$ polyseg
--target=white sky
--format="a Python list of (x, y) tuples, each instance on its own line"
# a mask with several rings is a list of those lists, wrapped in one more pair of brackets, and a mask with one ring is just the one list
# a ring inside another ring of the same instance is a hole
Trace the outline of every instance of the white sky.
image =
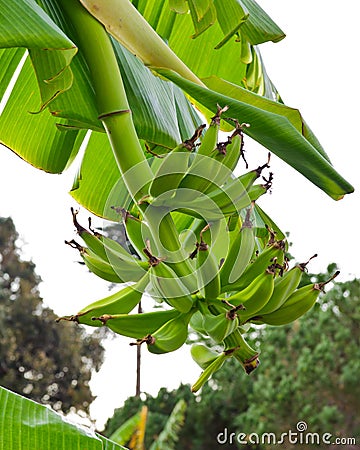
[[(360, 245), (356, 234), (359, 205), (359, 137), (360, 119), (358, 106), (360, 102), (358, 60), (359, 45), (358, 22), (360, 7), (358, 0), (344, 0), (340, 3), (334, 0), (257, 0), (287, 34), (287, 38), (277, 44), (269, 43), (261, 47), (267, 70), (287, 105), (299, 108), (305, 119), (321, 142), (337, 170), (358, 190), (337, 203), (274, 156), (270, 165), (275, 174), (273, 193), (262, 201), (261, 205), (285, 231), (290, 231), (290, 239), (293, 243), (292, 252), (298, 261), (304, 261), (315, 252), (320, 256), (310, 264), (310, 271), (322, 271), (330, 262), (338, 262), (343, 280), (360, 275), (359, 255)], [(58, 315), (71, 314), (92, 301), (107, 295), (108, 284), (87, 273), (82, 266), (73, 263), (78, 259), (76, 253), (64, 244), (64, 240), (75, 237), (69, 207), (76, 206), (67, 192), (71, 186), (75, 167), (61, 176), (49, 175), (32, 168), (6, 149), (0, 147), (0, 217), (11, 216), (21, 236), (26, 244), (23, 249), (26, 257), (33, 259), (42, 278), (41, 293), (45, 301)], [(107, 344), (107, 357), (100, 373), (94, 376), (92, 384), (93, 393), (98, 396), (91, 410), (100, 428), (116, 407), (135, 391), (135, 350), (128, 345), (129, 340), (117, 338)], [(185, 348), (173, 354), (160, 356), (143, 353), (142, 390), (155, 395), (161, 386), (176, 388), (180, 382), (193, 383), (200, 371), (189, 355), (189, 349)], [(246, 139), (247, 157), (251, 167), (264, 160), (267, 151)], [(80, 219), (85, 223), (89, 213), (81, 207)]]

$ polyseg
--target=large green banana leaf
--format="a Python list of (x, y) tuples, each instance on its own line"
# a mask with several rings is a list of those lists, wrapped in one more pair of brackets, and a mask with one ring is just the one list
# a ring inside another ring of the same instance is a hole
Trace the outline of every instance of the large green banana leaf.
[[(161, 37), (167, 41), (172, 49), (199, 78), (214, 75), (240, 85), (260, 94), (273, 98), (277, 93), (273, 85), (269, 81), (261, 60), (253, 45), (271, 41), (277, 42), (285, 37), (284, 33), (254, 0), (194, 0), (183, 2), (177, 6), (166, 0), (141, 0), (133, 2), (137, 8)], [(169, 12), (170, 6), (175, 11), (181, 11), (182, 15)], [(189, 9), (191, 14), (185, 14)]]
[[(47, 171), (58, 173), (64, 170), (77, 154), (87, 128), (94, 131), (71, 193), (79, 202), (98, 215), (113, 218), (107, 207), (112, 188), (118, 181), (120, 174), (97, 115), (94, 95), (87, 66), (80, 47), (76, 54), (76, 35), (64, 19), (59, 3), (52, 0), (38, 1), (39, 5), (33, 0), (0, 0), (0, 24), (0, 75), (0, 93), (4, 92), (12, 75), (16, 70), (25, 48), (29, 48), (29, 55), (22, 67), (14, 88), (0, 118), (0, 141), (33, 165)], [(204, 112), (213, 111), (216, 103), (229, 104), (232, 116), (251, 123), (248, 134), (274, 152), (335, 199), (354, 190), (332, 167), (324, 150), (296, 110), (284, 107), (279, 101), (278, 93), (267, 76), (256, 44), (269, 40), (278, 41), (285, 35), (253, 0), (233, 0), (229, 2), (198, 0), (186, 1), (152, 0), (139, 0), (133, 2), (159, 33), (197, 76), (202, 77), (209, 89), (197, 87), (169, 72), (165, 74), (194, 99)], [(168, 149), (191, 135), (199, 120), (186, 98), (174, 84), (157, 77), (125, 48), (113, 41), (139, 137), (152, 147)], [(208, 20), (210, 14), (212, 18), (203, 31), (196, 27), (196, 23)], [(20, 16), (22, 26), (15, 26)], [(229, 10), (237, 18), (229, 18)], [(191, 14), (176, 14), (189, 10)]]
[[(231, 116), (242, 122), (251, 124), (244, 132), (259, 142), (301, 173), (335, 200), (342, 198), (345, 193), (353, 192), (353, 187), (336, 172), (324, 151), (301, 117), (299, 111), (293, 109), (261, 97), (242, 88), (232, 86), (228, 83), (214, 77), (209, 80), (203, 80), (210, 88), (204, 88), (184, 79), (173, 72), (159, 69), (159, 73), (173, 81), (199, 102), (211, 110), (215, 101), (219, 102), (222, 106), (226, 105), (230, 106)], [(230, 96), (224, 94), (230, 92)]]
[(67, 420), (47, 407), (34, 402), (10, 391), (0, 387), (0, 450), (18, 450), (22, 449), (55, 450), (119, 450), (125, 448), (93, 432), (89, 429), (77, 426), (71, 423)]
[[(46, 171), (56, 173), (62, 172), (68, 165), (76, 154), (84, 135), (79, 129), (90, 129), (100, 132), (104, 130), (97, 116), (94, 96), (87, 67), (80, 50), (72, 61), (70, 70), (68, 66), (76, 51), (75, 44), (60, 30), (59, 26), (72, 38), (73, 33), (64, 19), (57, 3), (46, 0), (42, 2), (43, 10), (32, 0), (27, 1), (14, 1), (13, 7), (5, 7), (6, 1), (0, 1), (0, 15), (9, 20), (0, 22), (0, 46), (4, 48), (0, 53), (0, 93), (4, 92), (11, 77), (17, 69), (23, 50), (15, 47), (24, 47), (30, 49), (28, 58), (20, 71), (17, 81), (0, 119), (0, 142), (11, 149), (28, 162)], [(121, 70), (139, 137), (152, 145), (162, 146), (169, 149), (190, 135), (199, 123), (199, 119), (182, 93), (177, 87), (156, 77), (131, 54), (114, 41), (114, 46)], [(18, 22), (18, 17), (23, 17), (24, 27), (19, 27), (22, 33), (15, 33), (11, 24)], [(33, 29), (37, 29), (35, 41)], [(45, 26), (40, 26), (46, 17)]]

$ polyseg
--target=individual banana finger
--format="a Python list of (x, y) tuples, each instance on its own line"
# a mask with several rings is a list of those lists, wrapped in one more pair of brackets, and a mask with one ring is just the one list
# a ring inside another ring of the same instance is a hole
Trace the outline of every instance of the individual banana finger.
[(142, 219), (133, 215), (125, 210), (121, 210), (127, 237), (139, 256), (144, 258), (143, 250), (147, 241), (154, 252), (158, 251), (156, 243), (148, 226)]
[(65, 243), (78, 250), (83, 261), (83, 262), (92, 273), (105, 280), (114, 283), (123, 283), (131, 281), (139, 281), (144, 275), (149, 268), (147, 263), (135, 260), (134, 262), (126, 261), (118, 261), (118, 265), (116, 266), (100, 258), (88, 248), (80, 246), (74, 239), (70, 241), (65, 241)]
[(229, 283), (221, 287), (222, 292), (233, 291), (240, 291), (250, 285), (255, 278), (261, 274), (271, 265), (275, 264), (274, 271), (277, 267), (280, 267), (284, 260), (284, 253), (285, 241), (274, 241), (265, 249), (259, 254), (253, 262), (250, 262), (240, 277), (233, 283)]
[(153, 333), (169, 321), (180, 315), (181, 313), (173, 308), (168, 310), (162, 310), (149, 312), (138, 314), (104, 314), (98, 317), (93, 317), (91, 320), (98, 321), (109, 328), (116, 333), (128, 337), (136, 339), (140, 339), (145, 336), (149, 335)]
[(242, 366), (247, 374), (249, 374), (257, 368), (259, 364), (259, 355), (258, 351), (252, 348), (246, 341), (243, 336), (238, 329), (237, 329), (224, 340), (225, 347), (225, 351), (229, 355), (234, 357)]
[(152, 289), (152, 295), (166, 302), (173, 307), (184, 313), (186, 313), (190, 311), (193, 305), (194, 301), (191, 295), (192, 294), (170, 266), (169, 266), (162, 260), (152, 255), (148, 249), (144, 249), (149, 258), (150, 270), (150, 281)]
[(85, 229), (78, 221), (77, 218), (78, 212), (71, 208), (72, 218), (73, 216), (73, 222), (78, 233), (92, 253), (107, 262), (111, 263), (110, 260), (119, 259), (127, 261), (134, 261), (134, 256), (129, 252), (118, 242), (99, 233), (91, 228), (91, 218), (88, 219), (89, 225), (89, 230)]
[[(145, 337), (145, 342), (150, 353), (161, 354), (175, 351), (185, 344), (188, 334), (188, 325), (192, 312), (185, 314), (181, 314), (167, 322), (153, 333)], [(137, 342), (141, 344), (141, 341)]]
[(168, 195), (172, 196), (174, 192), (179, 186), (180, 182), (183, 178), (188, 168), (190, 153), (185, 148), (185, 151), (176, 151), (174, 150), (165, 156), (155, 175), (149, 188), (149, 194), (153, 197), (158, 197), (162, 195), (168, 196)]
[(202, 296), (207, 299), (215, 299), (219, 296), (221, 287), (220, 283), (219, 264), (209, 247), (203, 239), (203, 233), (209, 228), (208, 224), (200, 233), (200, 241), (196, 245), (196, 250), (190, 255), (190, 259), (196, 257), (197, 266), (198, 288)]
[(310, 284), (297, 289), (294, 293), (290, 295), (280, 308), (268, 314), (262, 314), (257, 317), (256, 323), (263, 323), (278, 326), (290, 323), (294, 321), (303, 315), (312, 308), (324, 286), (335, 278), (341, 272), (337, 271), (330, 279), (325, 282), (321, 283)]
[(218, 357), (219, 353), (212, 350), (202, 344), (194, 344), (191, 348), (191, 355), (194, 361), (203, 369), (204, 369)]
[(221, 284), (222, 286), (234, 283), (238, 280), (248, 265), (255, 251), (255, 239), (253, 225), (250, 217), (252, 208), (248, 208), (243, 224), (236, 236), (232, 241), (230, 245), (229, 250), (221, 267), (220, 274)]
[(308, 263), (318, 255), (314, 254), (307, 262), (295, 265), (292, 269), (288, 270), (282, 277), (275, 278), (274, 286), (274, 290), (272, 295), (269, 300), (266, 304), (261, 310), (257, 312), (257, 315), (267, 314), (272, 312), (278, 309), (297, 288)]
[(271, 266), (253, 280), (247, 287), (226, 298), (226, 303), (235, 307), (242, 305), (244, 309), (239, 311), (238, 314), (240, 319), (240, 323), (244, 323), (253, 316), (265, 306), (269, 300), (274, 290), (274, 273)]
[(204, 135), (200, 145), (197, 151), (194, 155), (188, 171), (179, 185), (179, 188), (186, 189), (182, 196), (186, 195), (186, 199), (190, 200), (196, 197), (187, 197), (195, 195), (196, 192), (204, 192), (212, 185), (221, 166), (217, 161), (212, 158), (216, 150), (217, 144), (218, 134), (220, 127), (221, 116), (228, 108), (222, 108), (218, 106), (216, 115), (212, 119), (210, 124)]
[(59, 318), (57, 321), (64, 320), (73, 321), (82, 324), (93, 326), (101, 326), (101, 321), (93, 321), (93, 317), (99, 317), (106, 314), (128, 314), (137, 306), (141, 299), (144, 291), (149, 281), (148, 272), (139, 282), (134, 284), (134, 285), (123, 287), (118, 291), (112, 294), (94, 302), (81, 309), (78, 313), (72, 316), (67, 316)]
[(199, 391), (203, 386), (212, 376), (212, 375), (222, 367), (226, 359), (230, 356), (226, 352), (222, 352), (213, 360), (206, 366), (196, 382), (192, 385), (191, 391), (195, 393)]
[(230, 311), (224, 311), (218, 314), (214, 315), (209, 312), (204, 315), (203, 325), (207, 335), (213, 339), (215, 343), (219, 344), (223, 342), (225, 338), (235, 331), (239, 325), (239, 321), (236, 314), (232, 314), (230, 309)]

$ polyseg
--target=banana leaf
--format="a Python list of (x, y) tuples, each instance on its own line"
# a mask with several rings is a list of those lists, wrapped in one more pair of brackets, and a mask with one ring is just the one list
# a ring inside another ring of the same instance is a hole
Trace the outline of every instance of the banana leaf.
[(1, 413), (0, 428), (0, 450), (19, 449), (42, 449), (71, 450), (115, 450), (126, 449), (120, 445), (116, 444), (86, 428), (70, 423), (65, 417), (61, 416), (53, 411), (48, 407), (41, 405), (1, 387), (0, 388), (0, 409)]
[[(19, 72), (15, 85), (8, 100), (3, 104), (4, 110), (0, 118), (0, 142), (12, 150), (28, 162), (36, 167), (51, 173), (60, 173), (69, 166), (76, 155), (85, 134), (83, 130), (91, 129), (100, 132), (104, 131), (101, 123), (98, 119), (95, 99), (86, 62), (71, 39), (76, 37), (64, 18), (58, 4), (49, 0), (43, 0), (41, 9), (33, 0), (15, 2), (11, 10), (6, 1), (0, 1), (0, 14), (8, 19), (0, 22), (0, 47), (5, 47), (0, 52), (0, 94), (4, 93), (14, 73)], [(159, 146), (169, 149), (191, 134), (200, 120), (179, 88), (157, 78), (130, 53), (114, 41), (114, 47), (124, 79), (138, 135), (152, 146)], [(29, 55), (24, 65), (18, 65), (25, 48), (29, 48)], [(13, 26), (18, 20), (21, 16), (25, 26), (17, 27)], [(37, 30), (35, 39), (33, 29)]]
[(187, 406), (185, 400), (181, 399), (175, 405), (163, 429), (155, 440), (150, 447), (149, 450), (175, 450), (179, 437), (180, 432), (185, 420), (185, 414)]
[(140, 411), (139, 411), (128, 419), (118, 428), (115, 431), (110, 437), (111, 440), (121, 445), (129, 442), (132, 436), (137, 430), (139, 426), (141, 419), (141, 415)]
[[(272, 98), (277, 95), (277, 91), (269, 79), (260, 58), (253, 58), (254, 52), (254, 45), (269, 41), (277, 42), (285, 37), (284, 33), (254, 0), (230, 0), (226, 2), (219, 0), (213, 2), (193, 0), (187, 4), (192, 14), (176, 14), (170, 10), (171, 5), (168, 0), (141, 0), (136, 3), (136, 7), (161, 37), (168, 42), (170, 47), (199, 78), (214, 75), (220, 77), (258, 93)], [(261, 82), (243, 81), (247, 78), (247, 72), (256, 70), (257, 65), (261, 76)], [(270, 86), (273, 88), (272, 92), (265, 88)], [(183, 12), (182, 6), (178, 8)], [(176, 5), (172, 10), (176, 11)]]
[[(301, 173), (313, 183), (335, 200), (341, 199), (345, 194), (353, 192), (353, 187), (337, 173), (327, 158), (324, 152), (311, 132), (304, 123), (299, 112), (270, 101), (240, 88), (236, 88), (236, 98), (218, 92), (223, 90), (223, 80), (212, 78), (209, 84), (217, 90), (204, 88), (180, 77), (174, 72), (160, 68), (156, 69), (160, 75), (174, 82), (199, 103), (215, 113), (214, 104), (218, 103), (222, 106), (228, 105), (231, 116), (241, 122), (245, 122), (251, 124), (244, 132), (274, 153), (295, 169)], [(245, 95), (241, 99), (241, 93)]]

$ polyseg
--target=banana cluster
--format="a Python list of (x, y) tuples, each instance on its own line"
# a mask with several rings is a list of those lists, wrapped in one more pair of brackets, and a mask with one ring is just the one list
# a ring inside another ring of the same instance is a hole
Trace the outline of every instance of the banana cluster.
[[(259, 364), (259, 353), (244, 340), (250, 326), (262, 324), (277, 326), (290, 323), (306, 313), (314, 304), (320, 292), (338, 273), (325, 283), (311, 284), (298, 288), (309, 261), (289, 267), (285, 235), (255, 202), (272, 187), (272, 172), (265, 178), (262, 171), (269, 169), (270, 157), (266, 163), (253, 170), (248, 169), (243, 150), (243, 129), (250, 125), (235, 123), (235, 131), (223, 142), (218, 142), (221, 116), (228, 108), (219, 108), (205, 132), (203, 126), (199, 127), (191, 138), (176, 147), (163, 157), (156, 157), (149, 161), (154, 177), (147, 186), (148, 195), (127, 209), (124, 205), (114, 207), (120, 214), (132, 252), (115, 241), (93, 230), (90, 222), (88, 230), (79, 224), (76, 211), (72, 210), (73, 222), (83, 245), (73, 239), (65, 242), (78, 250), (84, 263), (90, 271), (107, 281), (122, 284), (120, 290), (83, 308), (77, 314), (60, 318), (91, 326), (107, 326), (116, 333), (134, 339), (130, 345), (146, 345), (149, 351), (157, 354), (175, 351), (185, 343), (192, 329), (201, 334), (209, 345), (195, 344), (190, 354), (203, 371), (191, 389), (196, 392), (230, 357), (236, 359), (247, 373), (251, 373)], [(139, 314), (134, 311), (145, 294), (161, 304), (161, 308)], [(242, 157), (247, 171), (238, 177), (233, 174)], [(158, 229), (154, 231), (154, 223), (158, 223)], [(200, 146), (196, 143), (202, 135)]]

